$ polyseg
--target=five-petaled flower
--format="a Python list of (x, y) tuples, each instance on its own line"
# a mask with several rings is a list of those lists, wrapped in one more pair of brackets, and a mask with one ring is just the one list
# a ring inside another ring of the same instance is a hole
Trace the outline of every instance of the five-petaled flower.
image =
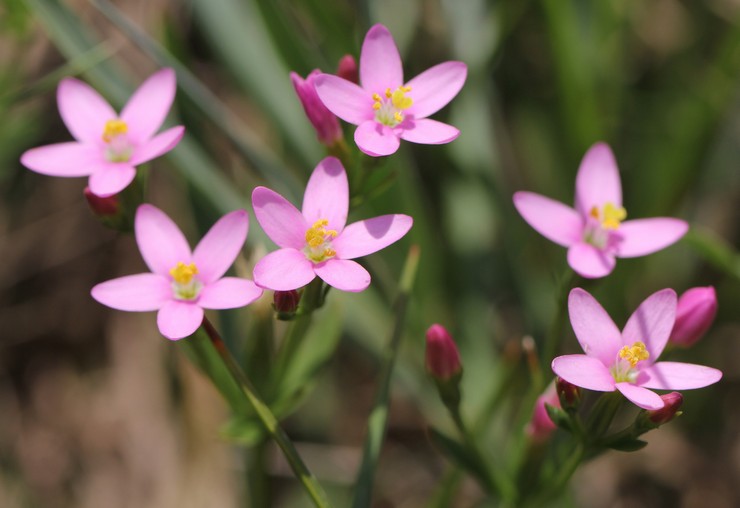
[(530, 192), (516, 192), (513, 198), (515, 206), (524, 219), (538, 232), (553, 242), (568, 248), (568, 262), (575, 272), (586, 278), (596, 278), (608, 275), (614, 268), (617, 257), (626, 258), (643, 256), (660, 250), (679, 240), (688, 231), (688, 224), (684, 221), (672, 218), (652, 218), (624, 221), (627, 212), (622, 206), (621, 184), (617, 165), (609, 146), (603, 143), (597, 143), (586, 153), (579, 168), (576, 180), (575, 209), (549, 198)]
[(223, 276), (234, 261), (246, 240), (248, 229), (248, 216), (246, 210), (237, 210), (222, 217), (209, 231), (192, 252), (182, 232), (167, 215), (152, 205), (144, 204), (138, 208), (135, 220), (135, 235), (143, 259), (152, 272), (122, 277), (96, 285), (90, 293), (100, 303), (119, 310), (130, 311), (158, 311), (157, 321), (160, 332), (169, 339), (176, 340), (189, 336), (202, 324), (205, 309), (227, 309), (245, 306), (261, 296), (262, 290), (249, 280), (240, 278)]
[(135, 92), (119, 115), (98, 93), (87, 84), (72, 78), (62, 79), (57, 91), (57, 102), (62, 119), (76, 141), (60, 143), (34, 148), (27, 151), (21, 157), (22, 164), (33, 171), (51, 176), (70, 177), (89, 176), (89, 187), (94, 194), (103, 197), (116, 194), (129, 185), (136, 175), (136, 166), (159, 156), (175, 147), (184, 134), (184, 127), (177, 126), (155, 135), (164, 121), (173, 101), (176, 89), (174, 70), (165, 68), (150, 76)]
[(710, 367), (678, 362), (656, 362), (666, 345), (676, 318), (677, 296), (672, 289), (661, 290), (648, 297), (634, 312), (621, 332), (598, 302), (583, 289), (576, 288), (571, 291), (568, 301), (570, 320), (576, 336), (585, 353), (560, 356), (552, 360), (552, 369), (558, 376), (575, 385), (592, 390), (606, 392), (618, 390), (628, 399), (641, 408), (652, 410), (663, 408), (664, 402), (660, 396), (648, 389), (679, 390), (701, 388), (719, 381), (722, 375), (721, 371)]
[(459, 134), (459, 130), (449, 125), (426, 118), (438, 111), (453, 99), (463, 86), (468, 68), (463, 62), (449, 61), (430, 68), (408, 82), (404, 82), (401, 58), (391, 34), (384, 25), (376, 24), (368, 31), (362, 47), (360, 59), (360, 86), (337, 76), (323, 74), (316, 77), (316, 91), (327, 108), (340, 118), (357, 126), (354, 137), (359, 148), (370, 156), (386, 156), (396, 152), (400, 144), (400, 139), (416, 143), (429, 144), (443, 144), (454, 140)]
[(272, 290), (285, 291), (305, 286), (317, 276), (330, 285), (341, 290), (356, 292), (366, 289), (370, 282), (370, 274), (353, 259), (373, 253), (395, 242), (405, 235), (412, 226), (412, 217), (400, 214), (385, 215), (353, 223), (345, 227), (349, 204), (349, 192), (347, 176), (342, 164), (335, 157), (327, 157), (318, 164), (310, 178), (304, 194), (302, 210), (298, 210), (282, 196), (265, 187), (257, 187), (252, 193), (252, 201), (256, 217), (265, 232), (281, 249), (268, 254), (257, 263), (254, 269), (254, 279), (258, 285)]

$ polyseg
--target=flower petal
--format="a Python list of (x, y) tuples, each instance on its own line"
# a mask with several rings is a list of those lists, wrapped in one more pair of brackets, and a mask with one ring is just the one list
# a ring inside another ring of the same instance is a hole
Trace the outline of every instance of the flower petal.
[(579, 242), (569, 247), (567, 257), (568, 263), (575, 272), (586, 278), (598, 278), (606, 276), (614, 269), (616, 262), (615, 257), (610, 253), (602, 251), (587, 243)]
[(254, 269), (254, 280), (257, 285), (264, 288), (281, 291), (296, 289), (304, 286), (315, 278), (314, 267), (313, 263), (309, 261), (301, 251), (290, 248), (285, 248), (270, 253), (258, 261)]
[(406, 141), (423, 144), (444, 144), (452, 141), (458, 137), (460, 133), (458, 129), (450, 125), (437, 121), (429, 119), (416, 119), (408, 118), (402, 125), (403, 129), (400, 129), (400, 137)]
[(151, 311), (158, 310), (174, 297), (169, 280), (159, 275), (150, 273), (139, 274), (127, 276), (111, 280), (98, 284), (92, 288), (91, 295), (97, 302), (112, 308), (124, 311)]
[(349, 204), (349, 187), (346, 172), (340, 161), (334, 157), (325, 157), (316, 167), (312, 173), (304, 193), (302, 212), (307, 224), (311, 225), (322, 218), (328, 220), (328, 229), (341, 233), (346, 223)]
[(248, 215), (245, 210), (236, 210), (222, 217), (216, 222), (202, 239), (193, 251), (193, 261), (198, 269), (198, 279), (207, 285), (223, 276), (233, 263), (240, 251), (247, 237), (249, 222)]
[(314, 266), (314, 270), (317, 275), (328, 284), (340, 290), (352, 292), (361, 292), (369, 286), (371, 279), (370, 275), (361, 265), (354, 261), (338, 259), (335, 258)]
[(647, 388), (669, 390), (681, 390), (701, 388), (708, 386), (717, 382), (721, 379), (722, 373), (720, 370), (705, 366), (693, 364), (677, 362), (658, 362), (649, 367), (645, 368), (641, 370), (637, 381), (639, 385)]
[(616, 388), (629, 400), (638, 406), (647, 410), (654, 410), (661, 409), (665, 404), (659, 395), (645, 388), (626, 382), (616, 383)]
[(143, 145), (139, 146), (135, 149), (130, 162), (133, 165), (138, 165), (149, 161), (164, 154), (173, 149), (179, 143), (183, 136), (185, 131), (183, 126), (175, 126), (157, 135), (149, 140), (145, 141)]
[(643, 256), (660, 250), (673, 244), (685, 235), (689, 228), (688, 223), (682, 220), (671, 218), (649, 218), (622, 222), (618, 230), (622, 239), (618, 246), (617, 256), (624, 258)]
[(514, 205), (527, 223), (539, 233), (548, 239), (562, 246), (567, 247), (579, 242), (583, 234), (583, 221), (580, 215), (573, 209), (562, 203), (535, 193), (521, 191), (515, 193), (513, 197)]
[(165, 304), (159, 311), (157, 317), (157, 322), (160, 333), (170, 340), (178, 340), (190, 336), (199, 328), (203, 321), (204, 313), (203, 309), (199, 306), (191, 302), (177, 301), (173, 300)]
[(66, 142), (33, 148), (23, 153), (20, 160), (22, 164), (32, 171), (50, 176), (69, 177), (89, 176), (103, 160), (101, 149), (99, 146), (74, 142)]
[(374, 118), (372, 93), (351, 82), (333, 75), (321, 74), (315, 78), (315, 89), (323, 105), (336, 116), (349, 123), (357, 125)]
[(101, 162), (94, 172), (90, 175), (89, 182), (90, 189), (96, 196), (105, 197), (117, 194), (127, 187), (133, 180), (136, 175), (136, 169), (127, 163), (123, 163)]
[(609, 370), (602, 362), (595, 358), (581, 354), (558, 356), (552, 362), (551, 366), (553, 371), (559, 376), (570, 383), (590, 390), (610, 392), (615, 390), (615, 382)]
[(175, 223), (162, 211), (150, 204), (142, 204), (137, 210), (135, 220), (135, 236), (143, 259), (152, 272), (159, 274), (169, 279), (169, 272), (178, 262), (191, 263), (191, 251), (186, 239)]
[(247, 305), (259, 298), (264, 291), (251, 281), (246, 279), (231, 277), (226, 277), (207, 285), (201, 291), (197, 303), (204, 308), (209, 309), (228, 309), (242, 307)]
[(170, 68), (164, 68), (150, 76), (133, 94), (121, 112), (121, 118), (128, 125), (128, 137), (135, 144), (144, 143), (150, 139), (163, 123), (172, 105), (176, 90), (176, 78), (174, 70)]
[(644, 300), (633, 313), (622, 331), (623, 345), (629, 346), (639, 341), (644, 343), (650, 356), (647, 362), (652, 363), (657, 360), (665, 347), (675, 322), (677, 303), (677, 295), (673, 289), (664, 289), (653, 294)]
[(57, 102), (61, 117), (72, 135), (79, 141), (89, 142), (100, 146), (104, 143), (102, 137), (106, 122), (117, 118), (117, 113), (94, 89), (87, 84), (73, 78), (65, 78), (60, 83), (57, 90)]
[(411, 88), (409, 95), (413, 100), (413, 105), (410, 111), (416, 118), (424, 118), (436, 112), (445, 106), (458, 94), (466, 79), (467, 67), (463, 62), (455, 61), (449, 61), (434, 66), (421, 73), (407, 83), (406, 86)]
[(252, 203), (256, 217), (260, 225), (269, 238), (279, 246), (285, 248), (302, 249), (305, 245), (305, 234), (309, 227), (300, 211), (283, 197), (270, 189), (263, 187), (256, 187), (252, 194)]
[(396, 152), (400, 146), (400, 142), (399, 138), (390, 127), (388, 127), (373, 120), (369, 120), (359, 125), (355, 131), (354, 136), (355, 141), (361, 151), (371, 156), (385, 156), (390, 155)]
[(617, 207), (622, 207), (622, 200), (621, 183), (618, 168), (613, 154), (609, 146), (604, 143), (597, 143), (591, 147), (585, 155), (580, 165), (576, 180), (576, 209), (586, 218), (594, 206), (600, 209), (607, 203), (611, 203)]
[(375, 24), (368, 32), (364, 40), (360, 57), (360, 82), (363, 88), (369, 92), (382, 94), (388, 88), (395, 89), (403, 84), (403, 72), (401, 59), (396, 44), (387, 28), (380, 24)]
[(410, 216), (399, 214), (381, 216), (353, 223), (346, 227), (342, 233), (332, 242), (332, 246), (336, 252), (339, 259), (352, 259), (370, 254), (382, 249), (403, 237), (409, 230), (414, 222)]
[(613, 364), (619, 350), (622, 346), (622, 338), (621, 333), (608, 314), (594, 297), (581, 288), (575, 288), (569, 293), (568, 306), (570, 321), (576, 336), (584, 352), (589, 356), (600, 360), (603, 365), (608, 366)]

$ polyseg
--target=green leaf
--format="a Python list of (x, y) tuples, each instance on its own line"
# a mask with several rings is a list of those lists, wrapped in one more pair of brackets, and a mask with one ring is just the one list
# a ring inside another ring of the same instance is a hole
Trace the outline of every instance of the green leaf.
[(265, 439), (266, 433), (263, 425), (256, 416), (252, 417), (241, 415), (235, 415), (224, 424), (220, 430), (220, 434), (223, 438), (236, 443), (251, 447)]
[(648, 443), (642, 440), (630, 438), (612, 443), (610, 443), (609, 448), (620, 451), (628, 452), (632, 452), (640, 450), (645, 447)]

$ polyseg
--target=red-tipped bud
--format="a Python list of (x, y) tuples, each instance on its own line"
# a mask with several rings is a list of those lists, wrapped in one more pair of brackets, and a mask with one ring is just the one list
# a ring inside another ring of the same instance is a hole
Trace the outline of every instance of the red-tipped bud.
[(680, 414), (679, 410), (683, 402), (683, 397), (681, 393), (677, 392), (672, 392), (661, 396), (661, 398), (665, 404), (663, 408), (647, 412), (648, 419), (653, 423), (658, 425), (662, 425), (670, 421)]
[(326, 108), (316, 92), (314, 83), (316, 78), (321, 72), (317, 69), (309, 74), (305, 80), (293, 71), (289, 74), (298, 97), (303, 107), (307, 117), (316, 130), (319, 141), (326, 146), (332, 146), (343, 138), (343, 134), (337, 117)]
[(338, 65), (337, 76), (349, 81), (355, 84), (359, 84), (359, 77), (357, 64), (353, 56), (348, 54), (341, 58)]
[(558, 399), (560, 403), (560, 407), (567, 409), (576, 408), (580, 405), (582, 391), (580, 387), (576, 386), (560, 377), (557, 377), (555, 386)]
[(678, 300), (676, 319), (669, 341), (673, 345), (684, 347), (688, 347), (694, 344), (704, 335), (711, 325), (716, 315), (717, 309), (717, 299), (715, 290), (712, 286), (691, 288), (682, 294)]
[(547, 439), (557, 427), (550, 417), (546, 408), (546, 404), (557, 408), (561, 407), (555, 384), (551, 383), (541, 395), (536, 400), (533, 414), (531, 419), (526, 428), (526, 432), (533, 440), (541, 442)]
[(300, 301), (300, 294), (295, 290), (291, 290), (287, 291), (274, 291), (273, 304), (274, 308), (277, 313), (278, 319), (285, 320), (289, 320), (294, 317)]
[(93, 194), (89, 187), (85, 187), (84, 191), (84, 195), (92, 212), (98, 217), (104, 218), (105, 217), (111, 217), (118, 214), (120, 207), (119, 199), (117, 195), (114, 195), (106, 197), (101, 197)]
[(426, 354), (425, 358), (426, 368), (430, 375), (436, 379), (442, 381), (446, 381), (461, 373), (462, 369), (459, 353), (457, 347), (452, 338), (445, 328), (438, 324), (434, 324), (426, 331)]

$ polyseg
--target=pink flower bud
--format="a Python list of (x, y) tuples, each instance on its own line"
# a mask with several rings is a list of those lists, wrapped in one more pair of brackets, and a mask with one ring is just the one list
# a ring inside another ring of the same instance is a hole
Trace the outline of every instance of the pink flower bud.
[(547, 439), (557, 427), (548, 414), (545, 404), (559, 408), (561, 407), (555, 384), (551, 383), (541, 395), (536, 400), (532, 418), (526, 428), (526, 432), (533, 440), (541, 442)]
[(278, 315), (278, 319), (285, 320), (289, 320), (293, 318), (301, 297), (297, 290), (282, 291), (275, 291), (273, 298), (273, 306)]
[(355, 84), (359, 84), (359, 77), (357, 64), (353, 56), (348, 54), (341, 58), (338, 65), (337, 76), (349, 81)]
[(434, 324), (426, 331), (426, 368), (430, 375), (436, 379), (443, 381), (448, 380), (462, 372), (462, 367), (458, 350), (456, 345), (450, 335), (444, 327), (438, 324)]
[(114, 195), (106, 197), (101, 197), (93, 194), (89, 187), (85, 187), (84, 194), (90, 208), (97, 217), (110, 217), (118, 214), (119, 210), (119, 200), (117, 195)]
[(309, 74), (305, 80), (294, 72), (290, 72), (290, 77), (299, 99), (309, 120), (315, 128), (320, 142), (327, 146), (331, 146), (343, 138), (343, 134), (339, 122), (336, 116), (327, 109), (319, 98), (315, 89), (314, 80), (321, 72), (317, 69)]
[(689, 347), (699, 340), (706, 332), (711, 325), (716, 315), (717, 309), (717, 299), (715, 290), (712, 286), (691, 288), (682, 294), (678, 300), (676, 319), (669, 341), (673, 345), (684, 347)]
[(560, 377), (556, 377), (556, 393), (560, 404), (557, 406), (567, 408), (575, 408), (579, 405), (581, 397), (581, 388), (568, 382)]
[(652, 422), (658, 425), (662, 425), (672, 420), (679, 412), (679, 410), (683, 402), (683, 397), (681, 393), (677, 392), (672, 392), (661, 396), (660, 396), (664, 403), (664, 407), (658, 410), (648, 411), (648, 419)]

